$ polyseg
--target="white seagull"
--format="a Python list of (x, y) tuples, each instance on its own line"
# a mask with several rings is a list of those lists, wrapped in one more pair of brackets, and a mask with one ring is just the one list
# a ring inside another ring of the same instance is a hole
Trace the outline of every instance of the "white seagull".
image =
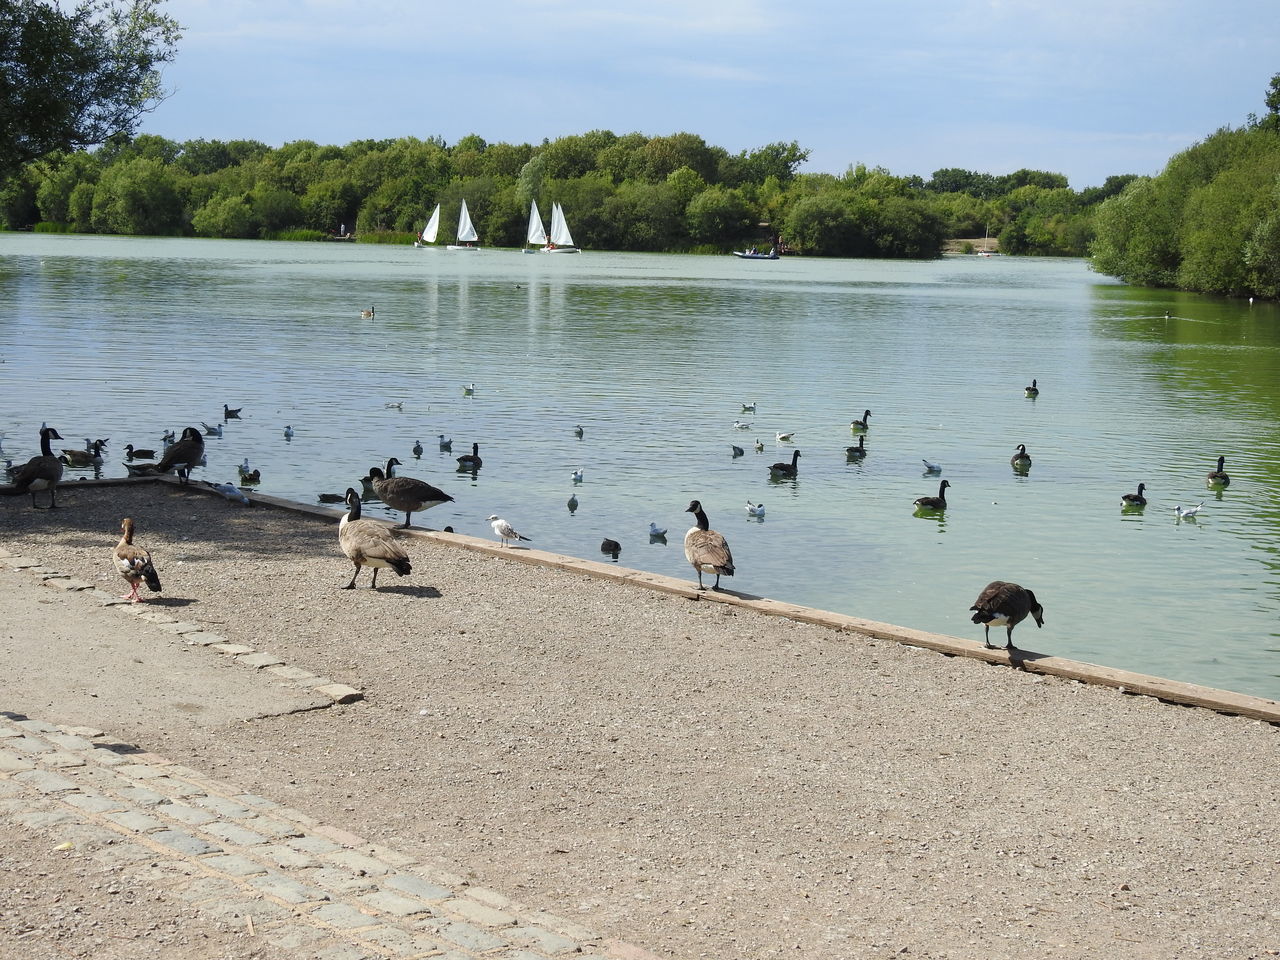
[(926, 459), (922, 459), (926, 474), (937, 474), (941, 473), (943, 468), (940, 464), (932, 463)]
[(291, 440), (294, 435), (294, 431), (291, 425), (286, 425), (283, 432), (283, 435), (286, 440)]
[(765, 514), (765, 508), (763, 503), (753, 503), (748, 500), (746, 504), (747, 513), (754, 517), (763, 517)]
[(775, 442), (790, 442), (794, 436), (794, 432), (779, 432), (775, 434)]
[(745, 422), (739, 420), (735, 420), (733, 425), (735, 429), (743, 430), (747, 430), (751, 429), (752, 425), (751, 423)]
[(221, 438), (223, 435), (223, 425), (211, 426), (201, 420), (201, 424), (204, 430), (205, 435)]
[(757, 401), (753, 401), (750, 403), (741, 403), (742, 412), (751, 412), (753, 413), (757, 411)]
[(575, 483), (581, 483), (584, 478), (584, 472), (583, 468), (578, 468), (572, 472), (572, 481)]
[(531, 542), (531, 538), (525, 537), (518, 532), (505, 520), (495, 515), (491, 515), (486, 519), (491, 522), (491, 526), (495, 534), (500, 540), (502, 546), (507, 546), (510, 541), (521, 540)]
[(211, 489), (225, 497), (229, 500), (237, 501), (246, 505), (250, 505), (250, 500), (240, 489), (230, 482), (220, 484), (216, 484), (206, 481)]
[(438, 436), (439, 449), (443, 451), (451, 451), (452, 443), (451, 438), (447, 438), (442, 434)]
[(1205, 503), (1202, 501), (1195, 505), (1185, 509), (1180, 505), (1176, 505), (1174, 509), (1176, 516), (1179, 521), (1190, 518), (1195, 518)]
[(658, 528), (655, 522), (651, 521), (649, 525), (649, 535), (652, 537), (665, 537), (667, 530), (666, 528)]

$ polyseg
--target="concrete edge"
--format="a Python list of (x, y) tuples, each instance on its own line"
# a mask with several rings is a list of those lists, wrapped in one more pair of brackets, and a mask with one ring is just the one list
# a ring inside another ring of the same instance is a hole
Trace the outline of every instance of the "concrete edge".
[[(524, 547), (504, 547), (486, 539), (423, 528), (400, 529), (381, 520), (400, 535), (419, 538), (492, 557), (572, 572), (689, 599), (722, 603), (773, 616), (824, 627), (839, 633), (851, 633), (931, 650), (949, 656), (960, 656), (1037, 673), (1157, 698), (1165, 701), (1280, 724), (1280, 701), (1018, 649), (986, 648), (980, 643), (727, 590), (698, 590), (691, 582), (598, 561), (592, 561)], [(319, 507), (268, 495), (250, 493), (252, 502), (335, 523), (346, 511)], [(177, 478), (166, 476), (154, 478), (127, 478), (120, 482), (160, 482), (178, 485)], [(214, 490), (198, 482), (185, 487), (219, 497)], [(114, 481), (95, 481), (105, 485)]]

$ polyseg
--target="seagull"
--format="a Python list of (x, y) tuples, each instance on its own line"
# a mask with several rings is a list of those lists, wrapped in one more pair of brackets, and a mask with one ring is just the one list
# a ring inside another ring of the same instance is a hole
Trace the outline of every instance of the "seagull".
[(765, 514), (765, 508), (762, 502), (760, 503), (753, 503), (748, 500), (746, 504), (746, 508), (749, 515), (755, 517), (763, 517)]
[(667, 528), (658, 528), (655, 522), (651, 521), (649, 525), (649, 533), (650, 537), (665, 537), (667, 533)]
[(751, 423), (745, 422), (739, 420), (735, 420), (733, 425), (735, 429), (743, 430), (747, 430), (751, 429), (752, 425)]
[(940, 474), (943, 468), (940, 464), (932, 463), (926, 459), (922, 459), (926, 474)]
[(531, 539), (520, 534), (505, 520), (495, 515), (491, 515), (486, 519), (490, 522), (495, 535), (499, 537), (502, 546), (507, 546), (509, 542), (519, 540), (531, 542)]
[(779, 432), (775, 434), (775, 442), (790, 442), (794, 436), (794, 432)]
[(394, 402), (388, 402), (384, 403), (384, 408), (387, 409), (403, 410), (403, 401), (396, 401)]
[(240, 419), (240, 414), (243, 408), (229, 408), (229, 406), (224, 403), (224, 420), (235, 419)]
[(462, 391), (464, 396), (473, 396), (475, 391), (475, 383), (470, 383), (472, 384), (462, 386)]
[(571, 514), (575, 512), (579, 506), (579, 502), (575, 494), (572, 494), (567, 502), (567, 508)]
[(1177, 519), (1180, 521), (1184, 519), (1193, 519), (1197, 516), (1204, 504), (1202, 501), (1195, 505), (1185, 509), (1178, 505), (1174, 508)]
[(283, 432), (284, 439), (291, 441), (294, 435), (294, 430), (291, 425), (286, 425)]
[(451, 451), (452, 443), (451, 438), (447, 438), (442, 434), (438, 436), (439, 449), (443, 451)]
[(201, 426), (203, 427), (205, 435), (221, 438), (223, 435), (223, 426), (220, 424), (216, 426), (211, 426), (201, 420)]
[(749, 412), (753, 413), (757, 411), (757, 401), (753, 401), (749, 403), (741, 403), (741, 412)]
[(742, 447), (732, 444), (731, 445), (731, 453), (733, 458), (744, 456), (745, 451)]
[(171, 428), (162, 434), (162, 441), (165, 447), (166, 447), (176, 442), (176, 437), (175, 433)]
[(216, 484), (209, 481), (204, 481), (211, 489), (225, 497), (229, 500), (238, 501), (246, 505), (250, 505), (250, 500), (240, 489), (230, 482), (220, 484)]
[(584, 472), (583, 468), (578, 468), (572, 472), (572, 481), (575, 483), (579, 483), (583, 482), (584, 476)]
[(757, 438), (754, 445), (755, 451), (758, 453), (764, 451), (764, 445), (762, 441)]
[(584, 435), (584, 428), (580, 425), (575, 426), (573, 433), (577, 439), (582, 439)]
[(415, 441), (415, 443), (412, 449), (413, 455), (417, 458), (421, 458), (424, 449), (419, 441)]

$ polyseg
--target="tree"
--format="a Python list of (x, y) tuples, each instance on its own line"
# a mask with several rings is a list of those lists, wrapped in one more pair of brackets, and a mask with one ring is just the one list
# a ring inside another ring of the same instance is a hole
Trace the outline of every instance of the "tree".
[(57, 150), (67, 150), (102, 143), (114, 134), (131, 134), (140, 118), (165, 98), (158, 66), (173, 59), (180, 34), (178, 22), (157, 12), (162, 0), (82, 0), (68, 13), (46, 0), (0, 0), (0, 176), (7, 175), (25, 164)]

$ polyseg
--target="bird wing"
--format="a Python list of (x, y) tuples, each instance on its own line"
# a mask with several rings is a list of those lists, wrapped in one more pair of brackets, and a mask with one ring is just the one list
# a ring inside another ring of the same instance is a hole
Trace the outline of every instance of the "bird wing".
[(731, 552), (725, 538), (714, 530), (701, 530), (694, 528), (685, 537), (685, 549), (686, 557), (690, 563), (697, 567), (708, 568), (718, 573), (732, 574), (734, 567)]

